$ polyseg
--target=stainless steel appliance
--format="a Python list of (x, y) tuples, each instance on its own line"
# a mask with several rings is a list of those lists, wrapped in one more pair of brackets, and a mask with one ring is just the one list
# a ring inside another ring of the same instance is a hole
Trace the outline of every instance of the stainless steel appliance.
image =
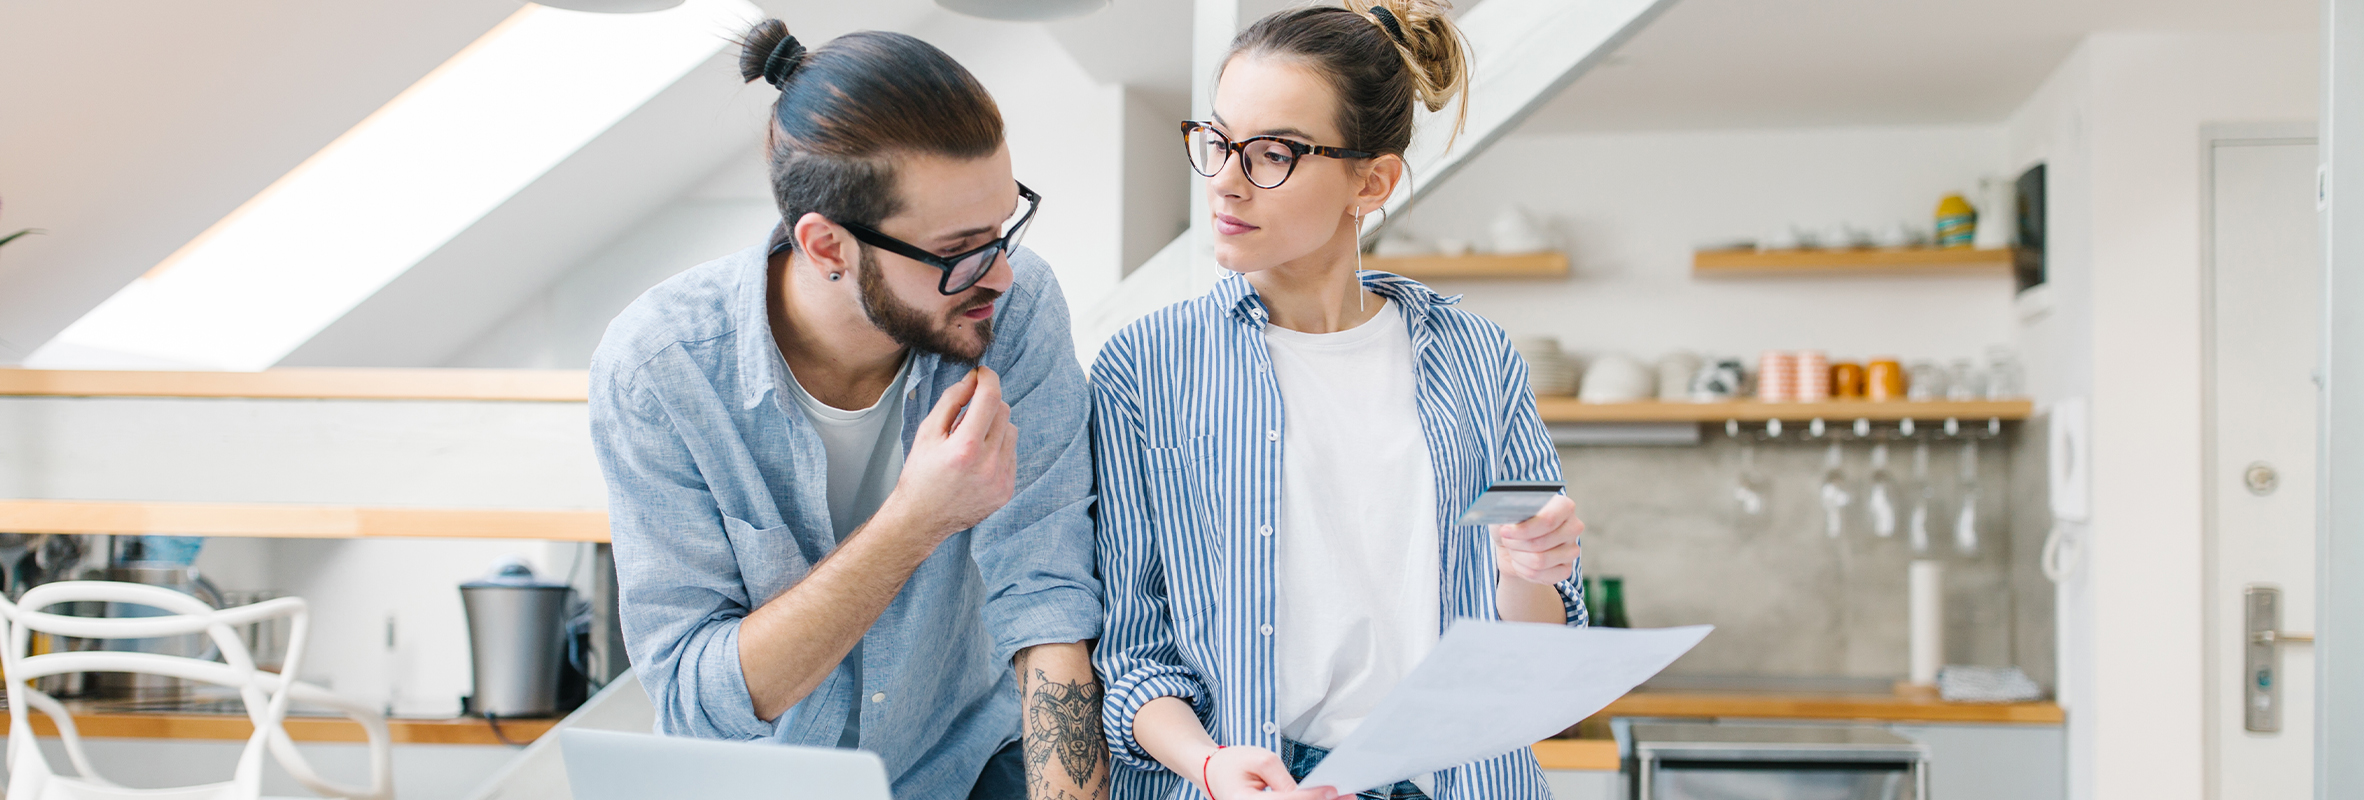
[[(215, 609), (223, 606), (221, 592), (194, 568), (176, 564), (128, 563), (106, 569), (106, 580), (160, 586), (191, 595)], [(96, 694), (100, 697), (135, 700), (179, 700), (189, 687), (189, 681), (156, 673), (94, 673)], [(104, 649), (156, 654), (205, 660), (219, 660), (220, 650), (205, 634), (191, 634), (182, 636), (103, 641)], [(117, 618), (169, 616), (171, 612), (139, 604), (105, 603), (104, 616)]]
[(468, 622), (475, 690), (468, 704), (470, 712), (487, 718), (546, 717), (562, 712), (561, 684), (570, 668), (570, 649), (566, 629), (573, 593), (566, 584), (540, 580), (523, 562), (511, 561), (498, 565), (490, 576), (460, 586)]
[(1735, 722), (1636, 722), (1630, 729), (1639, 800), (1722, 800), (1726, 798), (1782, 798), (1786, 800), (1928, 800), (1929, 748), (1878, 726), (1851, 725), (1768, 724)]

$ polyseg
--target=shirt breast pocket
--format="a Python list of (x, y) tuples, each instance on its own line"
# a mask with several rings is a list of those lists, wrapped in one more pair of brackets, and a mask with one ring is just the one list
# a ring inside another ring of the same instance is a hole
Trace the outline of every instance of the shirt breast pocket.
[(723, 515), (724, 528), (743, 582), (748, 592), (751, 603), (759, 607), (806, 577), (819, 554), (806, 553), (792, 528), (785, 524), (762, 529), (733, 516)]
[(1205, 535), (1212, 523), (1208, 482), (1215, 467), (1212, 435), (1201, 435), (1180, 440), (1166, 446), (1152, 445), (1145, 447), (1146, 495), (1151, 505), (1150, 514), (1159, 529), (1166, 532)]

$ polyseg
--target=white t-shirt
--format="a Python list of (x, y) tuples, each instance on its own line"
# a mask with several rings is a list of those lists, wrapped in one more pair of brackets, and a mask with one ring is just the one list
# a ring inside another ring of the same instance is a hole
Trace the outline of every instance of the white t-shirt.
[(1351, 330), (1311, 335), (1267, 324), (1264, 330), (1285, 413), (1280, 526), (1276, 533), (1279, 593), (1276, 616), (1277, 718), (1289, 739), (1324, 748), (1336, 748), (1436, 643), (1440, 626), (1440, 547), (1432, 466), (1418, 415), (1416, 369), (1405, 317), (1391, 302), (1372, 320)]
[(905, 457), (902, 443), (903, 397), (911, 360), (907, 354), (902, 367), (877, 402), (865, 409), (845, 411), (820, 402), (791, 376), (794, 398), (821, 437), (827, 457), (828, 504), (836, 540), (843, 541), (849, 533), (872, 516), (895, 487)]
[[(901, 438), (904, 392), (911, 360), (907, 353), (902, 367), (878, 400), (865, 410), (841, 410), (818, 401), (792, 374), (790, 382), (797, 405), (804, 411), (824, 444), (827, 466), (827, 498), (835, 539), (840, 542), (877, 512), (896, 484), (905, 456)], [(860, 743), (862, 703), (856, 702), (848, 708), (848, 719), (837, 746), (853, 749)], [(845, 661), (859, 666), (862, 662), (862, 648), (858, 642)], [(857, 698), (860, 694), (861, 669), (854, 670)]]

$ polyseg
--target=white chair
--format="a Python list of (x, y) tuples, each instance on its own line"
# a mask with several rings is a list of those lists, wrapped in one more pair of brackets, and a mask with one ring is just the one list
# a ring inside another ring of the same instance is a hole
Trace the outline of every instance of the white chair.
[[(236, 608), (215, 610), (189, 595), (158, 586), (102, 581), (69, 581), (40, 585), (26, 592), (13, 609), (0, 602), (8, 622), (6, 647), (0, 648), (10, 712), (7, 758), (10, 778), (5, 800), (259, 800), (263, 756), (268, 751), (297, 782), (322, 795), (360, 800), (392, 800), (390, 733), (382, 716), (323, 689), (256, 668), (236, 629), (265, 619), (292, 618), (284, 672), (291, 675), (298, 669), (308, 630), (308, 612), (301, 598), (278, 598)], [(125, 672), (164, 675), (238, 690), (254, 729), (229, 782), (170, 789), (124, 788), (99, 776), (86, 758), (68, 710), (54, 698), (32, 689), (30, 682), (43, 676), (80, 672)], [(362, 725), (368, 736), (372, 781), (367, 787), (344, 786), (321, 779), (297, 750), (281, 724), (292, 701), (336, 709)], [(206, 634), (220, 651), (223, 662), (149, 653), (113, 651), (77, 651), (29, 655), (30, 636), (35, 632), (87, 639), (135, 639)], [(55, 775), (33, 738), (28, 705), (53, 717), (77, 777)], [(168, 612), (163, 616), (101, 618), (50, 614), (46, 608), (73, 602), (131, 603)]]

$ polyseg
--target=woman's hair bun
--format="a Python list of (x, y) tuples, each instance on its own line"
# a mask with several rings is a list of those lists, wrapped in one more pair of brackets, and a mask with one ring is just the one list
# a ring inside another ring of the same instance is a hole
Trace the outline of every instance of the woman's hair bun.
[(786, 81), (804, 61), (807, 50), (788, 30), (784, 22), (777, 19), (766, 19), (752, 26), (738, 41), (744, 47), (739, 60), (740, 74), (749, 83), (761, 78), (775, 88), (784, 88)]
[(1439, 111), (1466, 89), (1470, 70), (1466, 51), (1460, 35), (1450, 16), (1451, 6), (1449, 0), (1345, 0), (1349, 7), (1360, 12), (1388, 34), (1400, 49), (1412, 71), (1417, 99), (1430, 111)]

